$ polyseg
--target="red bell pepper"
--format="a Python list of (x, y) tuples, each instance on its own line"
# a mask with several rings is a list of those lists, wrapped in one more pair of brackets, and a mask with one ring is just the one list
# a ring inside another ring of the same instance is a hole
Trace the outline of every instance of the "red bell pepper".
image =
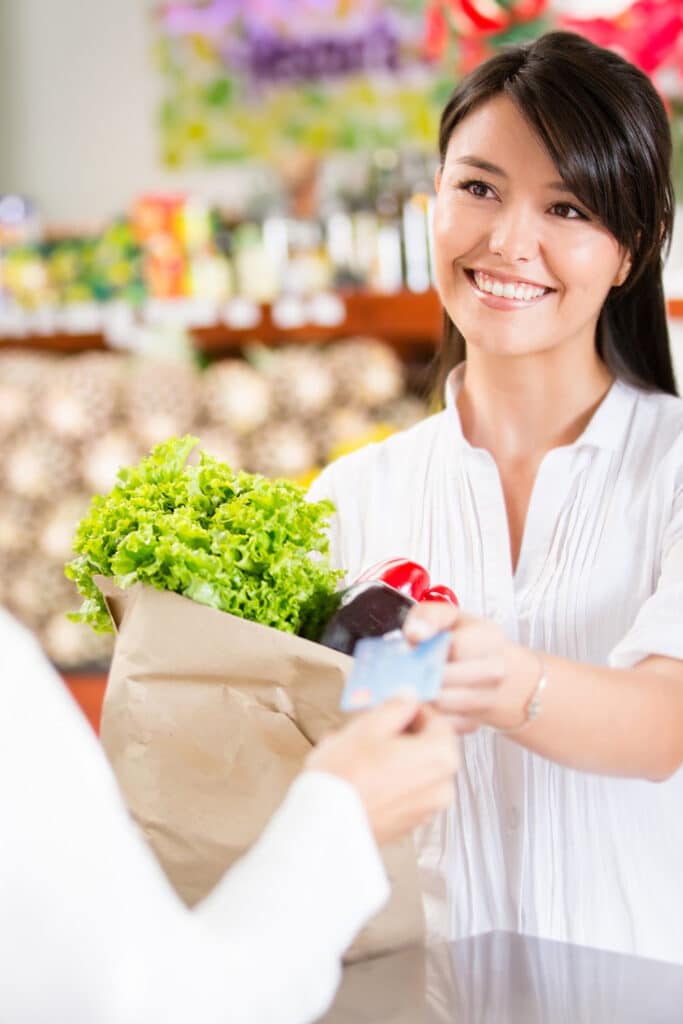
[(433, 602), (446, 603), (458, 607), (459, 603), (457, 596), (450, 588), (444, 585), (437, 585), (426, 590), (420, 599), (421, 602)]
[(458, 596), (448, 587), (443, 585), (431, 586), (429, 574), (425, 568), (413, 561), (401, 558), (395, 558), (378, 563), (366, 570), (355, 582), (381, 581), (394, 589), (418, 602), (425, 601), (434, 601), (459, 606)]
[(377, 580), (383, 582), (416, 601), (420, 601), (424, 592), (430, 587), (430, 580), (428, 572), (417, 563), (403, 558), (397, 558), (380, 562), (374, 565), (361, 574), (355, 582), (363, 582)]

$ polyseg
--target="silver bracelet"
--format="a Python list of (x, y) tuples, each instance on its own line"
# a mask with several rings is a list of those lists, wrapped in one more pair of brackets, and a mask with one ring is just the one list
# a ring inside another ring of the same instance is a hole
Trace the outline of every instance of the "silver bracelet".
[(548, 683), (548, 677), (544, 659), (542, 655), (539, 651), (533, 651), (538, 659), (540, 670), (539, 678), (535, 687), (529, 699), (524, 707), (525, 717), (524, 721), (517, 725), (510, 728), (496, 728), (495, 731), (504, 734), (509, 734), (516, 733), (523, 729), (535, 721), (539, 716), (542, 709), (541, 696)]

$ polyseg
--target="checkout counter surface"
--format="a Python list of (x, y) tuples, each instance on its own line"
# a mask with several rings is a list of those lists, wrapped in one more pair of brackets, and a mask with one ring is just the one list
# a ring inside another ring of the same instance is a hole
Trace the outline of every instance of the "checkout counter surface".
[(347, 967), (335, 1004), (320, 1024), (683, 1024), (683, 966), (643, 959), (504, 932), (494, 932), (449, 944), (406, 951)]

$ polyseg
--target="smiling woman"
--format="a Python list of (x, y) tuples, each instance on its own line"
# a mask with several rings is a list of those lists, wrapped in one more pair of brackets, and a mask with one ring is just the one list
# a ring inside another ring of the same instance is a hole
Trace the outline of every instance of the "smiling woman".
[[(465, 287), (464, 275), (475, 288), (474, 294), (492, 308), (509, 308), (482, 298), (482, 294), (541, 305), (537, 315), (495, 325), (496, 333), (503, 329), (511, 346), (551, 347), (562, 340), (592, 346), (611, 373), (636, 384), (676, 394), (661, 278), (662, 260), (672, 233), (674, 200), (670, 177), (672, 145), (666, 112), (653, 86), (637, 68), (604, 49), (598, 62), (594, 45), (568, 33), (551, 33), (528, 48), (513, 48), (480, 66), (457, 89), (442, 114), (439, 143), (441, 163), (437, 176), (436, 233), (439, 289), (446, 313), (439, 382), (465, 355), (465, 343), (476, 345), (478, 336), (490, 337), (489, 325)], [(562, 317), (561, 336), (546, 333), (550, 302)], [(516, 282), (544, 288), (544, 295), (513, 294), (510, 289)], [(474, 271), (489, 275), (476, 284)]]
[(438, 173), (434, 226), (437, 280), (442, 301), (453, 326), (467, 342), (472, 359), (486, 351), (520, 355), (544, 352), (549, 359), (572, 362), (587, 357), (597, 366), (599, 359), (595, 344), (597, 322), (610, 289), (621, 287), (631, 267), (630, 255), (593, 212), (557, 176), (557, 170), (535, 131), (513, 101), (502, 93), (471, 112), (451, 133), (443, 164)]
[(438, 704), (463, 738), (463, 763), (452, 808), (417, 838), (428, 926), (433, 938), (458, 938), (500, 928), (683, 963), (683, 513), (683, 403), (675, 394), (661, 282), (661, 262), (672, 227), (671, 144), (664, 106), (646, 76), (617, 56), (573, 35), (556, 33), (498, 54), (458, 85), (442, 117), (434, 224), (435, 274), (448, 328), (441, 359), (446, 409), (408, 431), (336, 462), (314, 483), (313, 496), (334, 501), (332, 557), (353, 579), (372, 563), (399, 555), (417, 561), (459, 594), (461, 610), (420, 604), (407, 626), (415, 640), (443, 627), (453, 634)]

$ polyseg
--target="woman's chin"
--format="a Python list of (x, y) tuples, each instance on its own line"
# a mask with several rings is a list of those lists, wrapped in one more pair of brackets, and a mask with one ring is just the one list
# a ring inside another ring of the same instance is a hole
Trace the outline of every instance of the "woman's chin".
[(514, 357), (518, 358), (528, 356), (533, 356), (548, 346), (539, 344), (537, 347), (530, 343), (528, 337), (522, 338), (511, 336), (497, 336), (493, 339), (490, 335), (479, 335), (472, 333), (466, 336), (466, 345), (468, 353), (476, 352), (482, 356), (491, 357)]

